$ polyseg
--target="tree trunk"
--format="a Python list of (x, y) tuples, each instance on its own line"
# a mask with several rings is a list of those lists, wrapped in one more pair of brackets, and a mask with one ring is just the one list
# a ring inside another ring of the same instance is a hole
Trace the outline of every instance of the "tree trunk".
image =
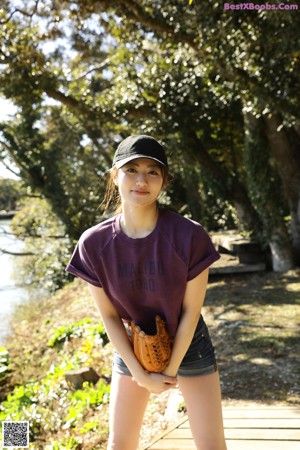
[(235, 178), (226, 167), (215, 161), (212, 158), (204, 147), (201, 141), (197, 137), (194, 131), (189, 130), (189, 132), (183, 135), (189, 144), (188, 148), (192, 150), (193, 161), (187, 153), (184, 156), (186, 161), (187, 161), (191, 164), (195, 164), (195, 158), (202, 167), (209, 172), (211, 177), (215, 180), (215, 184), (219, 185), (220, 194), (230, 202), (235, 207), (240, 224), (241, 229), (251, 230), (257, 233), (261, 226), (260, 220), (250, 200), (244, 185), (238, 180), (237, 175)]
[(244, 151), (245, 163), (248, 179), (249, 194), (262, 222), (263, 226), (262, 232), (270, 246), (272, 258), (273, 271), (286, 271), (294, 267), (294, 263), (293, 252), (290, 237), (283, 218), (282, 213), (283, 206), (281, 202), (280, 189), (280, 178), (270, 163), (270, 152), (267, 139), (265, 132), (265, 124), (262, 118), (255, 118), (252, 114), (244, 112), (245, 138), (245, 147)]
[(266, 126), (266, 131), (270, 147), (277, 164), (277, 169), (281, 179), (285, 197), (289, 207), (291, 219), (290, 230), (294, 254), (296, 263), (300, 265), (300, 159), (299, 155), (300, 143), (299, 139), (293, 139), (293, 143), (291, 140), (282, 124), (282, 119), (279, 114), (275, 114), (264, 119)]
[(287, 237), (286, 231), (280, 224), (276, 230), (275, 226), (272, 231), (272, 235), (270, 236), (269, 243), (272, 259), (272, 264), (274, 272), (284, 272), (289, 270), (294, 267), (291, 249), (289, 244), (283, 244)]

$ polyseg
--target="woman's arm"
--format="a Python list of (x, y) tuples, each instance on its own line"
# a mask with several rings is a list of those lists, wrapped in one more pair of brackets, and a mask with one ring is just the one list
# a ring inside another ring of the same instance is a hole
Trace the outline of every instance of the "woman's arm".
[(183, 302), (181, 317), (175, 338), (172, 351), (170, 362), (164, 373), (170, 376), (176, 376), (179, 367), (185, 354), (189, 347), (191, 342), (198, 322), (201, 314), (201, 310), (203, 305), (207, 287), (209, 269), (206, 269), (196, 277), (188, 282), (187, 284)]
[(134, 355), (132, 347), (123, 323), (117, 311), (107, 296), (102, 288), (96, 287), (90, 284), (88, 284), (89, 289), (93, 297), (100, 314), (109, 338), (114, 348), (118, 352), (133, 376), (133, 379), (140, 385), (152, 392), (159, 393), (173, 386), (177, 382), (176, 378), (170, 377), (168, 375), (156, 374), (148, 374), (140, 364)]

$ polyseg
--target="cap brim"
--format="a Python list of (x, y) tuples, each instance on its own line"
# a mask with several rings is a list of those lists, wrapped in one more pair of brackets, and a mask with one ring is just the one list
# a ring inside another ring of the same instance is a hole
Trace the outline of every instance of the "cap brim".
[(160, 164), (164, 166), (166, 166), (163, 162), (155, 158), (141, 154), (136, 154), (138, 155), (133, 155), (127, 158), (115, 162), (114, 165), (115, 167), (120, 168), (129, 162), (135, 159), (141, 158), (145, 158), (154, 160), (158, 162)]

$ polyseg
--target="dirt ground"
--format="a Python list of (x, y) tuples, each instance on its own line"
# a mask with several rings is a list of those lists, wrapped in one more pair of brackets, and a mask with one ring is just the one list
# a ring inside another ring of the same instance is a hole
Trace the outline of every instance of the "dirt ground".
[(295, 271), (284, 274), (272, 273), (264, 273), (249, 275), (236, 275), (229, 278), (211, 279), (205, 304), (204, 312), (216, 350), (219, 364), (223, 396), (224, 400), (244, 400), (267, 403), (276, 401), (293, 404), (299, 401), (299, 384), (300, 362), (299, 358), (300, 290), (300, 281), (299, 272)]

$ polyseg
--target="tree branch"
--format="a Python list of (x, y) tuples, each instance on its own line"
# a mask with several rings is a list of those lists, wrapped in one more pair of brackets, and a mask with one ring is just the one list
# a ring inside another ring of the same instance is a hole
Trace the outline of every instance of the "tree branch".
[[(98, 0), (98, 3), (108, 7), (113, 4), (116, 6), (121, 5), (125, 6), (133, 18), (152, 30), (159, 37), (166, 33), (172, 35), (173, 41), (179, 44), (185, 43), (196, 52), (199, 60), (211, 58), (211, 53), (207, 50), (205, 45), (201, 45), (201, 42), (197, 42), (197, 37), (195, 33), (189, 34), (181, 30), (178, 33), (172, 25), (168, 24), (162, 14), (156, 12), (156, 16), (152, 15), (134, 0), (111, 0), (108, 2), (105, 0)], [(282, 112), (292, 112), (297, 118), (298, 110), (291, 105), (289, 101), (279, 97), (267, 91), (265, 87), (257, 79), (252, 76), (245, 70), (241, 68), (233, 66), (230, 67), (222, 61), (214, 59), (213, 64), (217, 68), (223, 79), (234, 82), (241, 81), (245, 83), (248, 89), (252, 92), (255, 90), (259, 96), (264, 95), (267, 100), (272, 104), (276, 104), (277, 108)]]
[(36, 12), (38, 7), (39, 0), (36, 0), (34, 8), (33, 8), (32, 12), (29, 12), (25, 10), (19, 8), (15, 8), (9, 15), (6, 20), (0, 21), (0, 25), (4, 25), (10, 21), (13, 16), (17, 13), (19, 13), (32, 19), (32, 18)]
[(82, 79), (85, 79), (86, 77), (86, 76), (95, 71), (98, 71), (103, 69), (108, 66), (117, 55), (115, 55), (110, 58), (106, 58), (101, 64), (95, 67), (94, 67), (87, 71), (82, 75), (75, 79), (73, 80), (76, 82)]
[(66, 237), (66, 235), (43, 235), (39, 234), (21, 233), (12, 233), (7, 231), (2, 227), (0, 226), (1, 233), (2, 235), (11, 236), (18, 239), (32, 238), (35, 239), (35, 238), (42, 239), (65, 239)]
[(33, 256), (37, 254), (30, 252), (11, 252), (4, 249), (0, 248), (0, 253), (6, 254), (14, 256)]
[(185, 43), (196, 50), (200, 50), (194, 41), (196, 36), (186, 33), (181, 29), (180, 31), (176, 30), (175, 27), (166, 22), (165, 18), (161, 13), (156, 10), (156, 15), (154, 16), (148, 13), (147, 12), (144, 7), (143, 7), (134, 0), (117, 0), (112, 1), (110, 0), (108, 4), (114, 3), (117, 5), (121, 4), (126, 7), (127, 10), (132, 13), (132, 17), (150, 29), (159, 33), (167, 34), (173, 37), (176, 35), (176, 41), (181, 43)]
[[(11, 172), (13, 174), (18, 177), (20, 177), (20, 174), (16, 172), (10, 167), (8, 166), (10, 165), (6, 164), (4, 160), (2, 160), (0, 161), (6, 169), (7, 170)], [(0, 140), (0, 144), (4, 144), (1, 142)]]
[(69, 107), (80, 111), (86, 114), (90, 114), (91, 110), (90, 109), (86, 107), (86, 105), (72, 97), (63, 93), (60, 91), (50, 87), (45, 86), (47, 87), (44, 87), (44, 91), (47, 95), (53, 99), (58, 101)]
[[(0, 144), (6, 149), (10, 156), (18, 167), (24, 172), (25, 175), (25, 172), (30, 179), (32, 178), (32, 176), (30, 172), (24, 163), (19, 159), (15, 153), (13, 148), (5, 142), (4, 141), (0, 141)], [(7, 131), (4, 132), (8, 135), (13, 142), (16, 147), (18, 147), (18, 145), (15, 140), (13, 135)]]

